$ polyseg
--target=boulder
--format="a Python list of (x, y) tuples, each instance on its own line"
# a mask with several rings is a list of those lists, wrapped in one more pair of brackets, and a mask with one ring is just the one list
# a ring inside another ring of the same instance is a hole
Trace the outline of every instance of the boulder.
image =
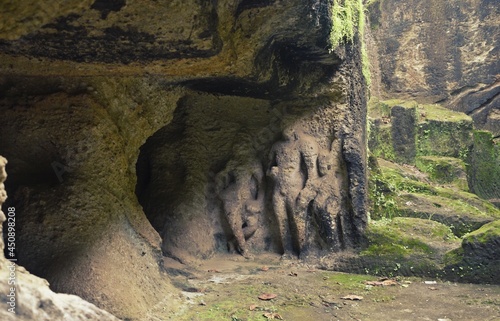
[(446, 266), (445, 271), (448, 278), (459, 281), (485, 283), (500, 284), (500, 277), (498, 273), (500, 266), (500, 220), (496, 220), (483, 226), (480, 228), (466, 235), (463, 239), (461, 248), (450, 251), (446, 255)]

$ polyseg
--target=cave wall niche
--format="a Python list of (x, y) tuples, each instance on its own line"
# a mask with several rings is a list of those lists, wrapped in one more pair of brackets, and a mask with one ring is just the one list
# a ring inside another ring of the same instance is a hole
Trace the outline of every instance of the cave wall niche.
[[(347, 106), (329, 96), (318, 99), (296, 99), (278, 102), (266, 99), (194, 92), (180, 99), (171, 123), (152, 135), (142, 147), (138, 161), (136, 194), (149, 220), (162, 237), (163, 253), (185, 263), (208, 258), (217, 253), (238, 252), (247, 257), (264, 252), (272, 252), (310, 258), (325, 255), (358, 245), (362, 242), (363, 219), (357, 223), (350, 193), (351, 184), (346, 159), (345, 129), (341, 121), (348, 112)], [(273, 179), (272, 171), (278, 171), (278, 177)]]

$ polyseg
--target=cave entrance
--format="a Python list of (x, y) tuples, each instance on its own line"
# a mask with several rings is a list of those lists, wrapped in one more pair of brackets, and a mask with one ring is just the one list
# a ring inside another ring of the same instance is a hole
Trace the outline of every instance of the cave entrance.
[[(137, 164), (137, 180), (136, 193), (147, 217), (153, 226), (160, 234), (163, 240), (162, 247), (164, 254), (182, 261), (188, 261), (193, 258), (205, 259), (217, 252), (226, 252), (234, 234), (232, 224), (247, 234), (249, 246), (254, 251), (278, 251), (269, 222), (273, 219), (270, 211), (266, 211), (264, 166), (272, 143), (279, 134), (279, 124), (276, 116), (270, 117), (271, 106), (269, 101), (255, 98), (201, 94), (192, 94), (180, 100), (171, 123), (157, 131), (141, 148)], [(248, 175), (248, 187), (243, 188), (248, 192), (244, 195), (233, 190), (227, 193), (226, 197), (234, 199), (232, 204), (234, 215), (229, 219), (225, 214), (220, 193), (224, 185), (233, 184), (244, 175)], [(256, 221), (249, 216), (260, 215)], [(229, 164), (235, 165), (233, 169), (228, 169)]]

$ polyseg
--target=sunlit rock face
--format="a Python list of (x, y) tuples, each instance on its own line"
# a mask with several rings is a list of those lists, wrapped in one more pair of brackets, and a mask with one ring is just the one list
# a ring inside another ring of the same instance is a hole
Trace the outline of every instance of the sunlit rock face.
[(167, 316), (175, 309), (175, 290), (161, 266), (163, 254), (187, 263), (229, 251), (249, 257), (257, 253), (272, 252), (312, 259), (362, 245), (366, 218), (365, 81), (361, 75), (359, 39), (330, 51), (330, 6), (328, 1), (96, 1), (71, 6), (61, 5), (30, 10), (29, 1), (19, 1), (19, 6), (2, 4), (0, 10), (10, 13), (13, 21), (25, 21), (15, 28), (0, 27), (0, 153), (9, 159), (8, 205), (17, 207), (19, 265), (48, 280), (53, 290), (75, 294), (123, 318), (139, 319), (148, 313)]
[(498, 77), (500, 70), (500, 27), (498, 23), (500, 15), (498, 3), (490, 0), (442, 1), (390, 1), (375, 1), (369, 10), (373, 35), (379, 56), (380, 76), (379, 81), (382, 94), (388, 97), (413, 98), (423, 102), (439, 102), (454, 110), (464, 112), (473, 117), (476, 127), (500, 134), (499, 112), (500, 108), (500, 83)]

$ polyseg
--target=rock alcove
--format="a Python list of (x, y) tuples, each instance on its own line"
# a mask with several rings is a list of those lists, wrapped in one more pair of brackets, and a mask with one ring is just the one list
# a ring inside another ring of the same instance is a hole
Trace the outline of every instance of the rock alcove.
[[(286, 253), (313, 258), (362, 244), (366, 218), (365, 82), (361, 74), (359, 38), (330, 50), (331, 10), (330, 1), (175, 1), (164, 3), (153, 1), (71, 1), (63, 4), (33, 3), (27, 0), (0, 6), (10, 13), (14, 27), (0, 27), (0, 154), (8, 159), (7, 206), (17, 208), (17, 262), (35, 275), (48, 279), (53, 291), (75, 294), (123, 319), (142, 319), (146, 313), (168, 315), (177, 291), (162, 266), (162, 253), (186, 263), (226, 251), (228, 241), (245, 256), (261, 252)], [(28, 306), (19, 310), (30, 320)]]
[(208, 93), (193, 93), (180, 100), (171, 123), (158, 131), (142, 146), (137, 166), (138, 180), (136, 194), (149, 220), (163, 238), (162, 248), (165, 254), (186, 263), (196, 258), (208, 258), (217, 252), (236, 251), (245, 256), (266, 251), (302, 256), (326, 254), (359, 245), (364, 218), (356, 218), (349, 192), (349, 163), (344, 159), (345, 144), (342, 130), (337, 117), (342, 114), (342, 108), (328, 100), (297, 100), (278, 102), (258, 98), (216, 95)]

